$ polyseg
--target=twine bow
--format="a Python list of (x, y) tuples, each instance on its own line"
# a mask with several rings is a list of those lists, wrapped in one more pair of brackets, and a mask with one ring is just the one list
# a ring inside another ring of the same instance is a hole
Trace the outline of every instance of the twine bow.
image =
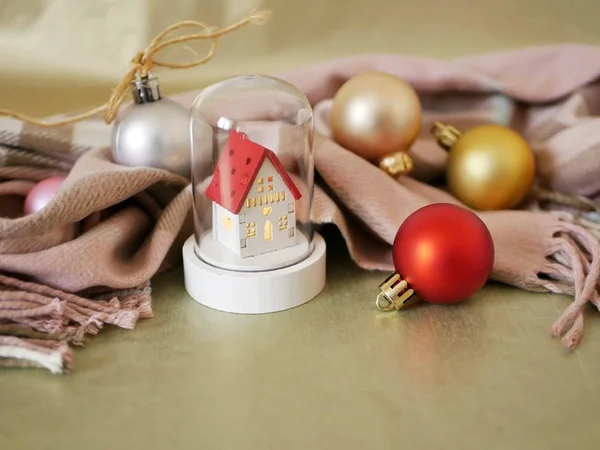
[[(154, 66), (175, 69), (184, 69), (201, 65), (209, 61), (216, 53), (218, 38), (224, 35), (229, 34), (249, 24), (260, 25), (264, 24), (273, 14), (269, 11), (258, 11), (237, 22), (222, 28), (212, 27), (198, 21), (184, 21), (178, 22), (166, 28), (156, 36), (145, 50), (138, 52), (131, 62), (131, 66), (116, 87), (108, 101), (103, 105), (83, 113), (71, 116), (65, 119), (52, 122), (41, 121), (16, 112), (0, 108), (0, 116), (4, 116), (14, 118), (38, 127), (58, 127), (78, 122), (95, 116), (104, 112), (104, 121), (108, 125), (113, 122), (129, 90), (131, 83), (138, 77), (147, 76)], [(155, 55), (166, 47), (194, 40), (210, 40), (210, 48), (204, 57), (192, 61), (181, 63), (171, 63), (155, 59)], [(175, 37), (168, 38), (173, 32), (183, 28), (195, 28), (201, 30), (197, 32)]]

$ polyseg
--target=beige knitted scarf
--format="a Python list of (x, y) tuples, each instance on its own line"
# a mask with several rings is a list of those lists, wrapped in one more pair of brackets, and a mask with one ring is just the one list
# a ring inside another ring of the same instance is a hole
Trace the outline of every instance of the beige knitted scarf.
[[(553, 46), (446, 61), (390, 55), (364, 55), (325, 62), (279, 75), (303, 89), (315, 109), (316, 138), (315, 159), (318, 178), (312, 216), (315, 223), (334, 223), (340, 230), (357, 265), (368, 270), (392, 270), (390, 246), (399, 224), (417, 208), (433, 202), (459, 202), (434, 184), (442, 176), (446, 155), (426, 132), (435, 119), (463, 128), (490, 121), (513, 126), (529, 140), (536, 155), (539, 185), (565, 193), (595, 198), (600, 191), (600, 128), (596, 114), (600, 109), (599, 48), (576, 46)], [(192, 233), (191, 192), (186, 179), (158, 169), (122, 167), (112, 162), (108, 148), (110, 129), (98, 118), (56, 129), (39, 129), (10, 118), (0, 120), (0, 365), (43, 367), (60, 374), (71, 368), (71, 345), (81, 345), (86, 335), (98, 333), (106, 323), (132, 329), (140, 318), (152, 317), (150, 279), (158, 273), (179, 263), (182, 242)], [(600, 268), (598, 213), (559, 209), (558, 205), (533, 199), (519, 210), (480, 213), (494, 237), (497, 253), (492, 279), (531, 291), (573, 294), (574, 300), (552, 327), (553, 335), (562, 336), (566, 348), (575, 348), (582, 335), (584, 308), (589, 304), (599, 307), (598, 279)], [(424, 102), (424, 131), (411, 152), (417, 168), (412, 176), (395, 180), (332, 141), (327, 124), (331, 99), (341, 84), (355, 74), (370, 70), (389, 71), (411, 82)], [(69, 175), (52, 203), (36, 214), (21, 216), (23, 199), (35, 182), (57, 174)], [(175, 98), (189, 107), (196, 91)]]

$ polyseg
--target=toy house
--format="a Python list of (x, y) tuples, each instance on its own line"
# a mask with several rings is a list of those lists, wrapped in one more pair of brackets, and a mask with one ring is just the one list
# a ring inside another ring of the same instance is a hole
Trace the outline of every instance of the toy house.
[(213, 227), (213, 238), (242, 258), (251, 257), (286, 248), (296, 244), (296, 201), (301, 198), (301, 193), (274, 152), (249, 139), (244, 133), (232, 131), (219, 159), (212, 180), (204, 194), (212, 201)]

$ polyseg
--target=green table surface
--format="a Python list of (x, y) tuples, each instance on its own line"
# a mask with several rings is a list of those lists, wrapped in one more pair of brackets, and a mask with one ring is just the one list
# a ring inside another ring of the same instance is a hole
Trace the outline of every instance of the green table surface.
[(597, 449), (600, 441), (598, 383), (600, 372), (600, 316), (589, 311), (584, 339), (577, 351), (568, 354), (549, 334), (550, 326), (570, 300), (564, 296), (530, 293), (491, 283), (467, 302), (450, 307), (421, 304), (398, 313), (380, 313), (373, 304), (378, 284), (387, 274), (362, 271), (354, 265), (336, 239), (328, 238), (328, 285), (318, 298), (296, 309), (268, 315), (248, 316), (223, 313), (199, 305), (186, 294), (180, 268), (154, 279), (154, 319), (141, 321), (133, 332), (109, 327), (75, 352), (75, 369), (70, 375), (57, 376), (41, 370), (0, 369), (0, 450), (40, 449), (360, 449)]
[[(243, 316), (212, 311), (194, 302), (185, 292), (181, 268), (157, 277), (153, 284), (155, 318), (141, 321), (133, 332), (109, 327), (75, 351), (74, 372), (61, 377), (42, 370), (0, 369), (0, 450), (140, 450), (144, 449), (261, 450), (387, 450), (510, 450), (599, 449), (600, 315), (589, 308), (583, 341), (575, 352), (568, 353), (550, 335), (550, 326), (571, 300), (565, 296), (530, 293), (492, 283), (466, 303), (453, 307), (421, 305), (399, 313), (381, 313), (373, 306), (378, 284), (388, 274), (363, 272), (352, 263), (341, 246), (329, 239), (327, 287), (317, 299), (296, 309), (271, 315)], [(271, 24), (223, 38), (216, 61), (188, 71), (160, 72), (164, 93), (200, 88), (223, 77), (245, 72), (275, 73), (315, 61), (361, 52), (395, 52), (417, 56), (454, 57), (496, 50), (562, 42), (600, 43), (597, 0), (486, 0), (479, 2), (397, 2), (393, 8), (389, 1), (270, 0), (263, 5), (275, 11)], [(92, 16), (77, 2), (14, 1), (2, 18), (6, 54), (0, 77), (1, 106), (38, 116), (74, 111), (104, 103), (126, 68), (125, 64), (155, 33), (176, 20), (195, 19), (222, 26), (260, 2), (233, 0), (200, 0), (172, 2), (128, 2), (143, 14), (110, 14), (110, 33), (96, 35), (93, 42), (74, 38), (99, 23), (103, 10), (117, 11), (111, 2), (99, 2)], [(38, 19), (44, 7), (56, 17), (61, 8), (60, 22)], [(53, 59), (51, 69), (40, 70), (40, 61)], [(97, 49), (86, 55), (81, 48)]]

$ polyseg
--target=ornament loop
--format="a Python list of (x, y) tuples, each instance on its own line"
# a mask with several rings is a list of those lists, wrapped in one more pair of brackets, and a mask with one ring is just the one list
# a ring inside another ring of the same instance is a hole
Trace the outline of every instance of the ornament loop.
[(396, 309), (394, 303), (385, 293), (386, 292), (380, 292), (377, 297), (376, 302), (376, 306), (377, 306), (379, 310), (386, 312)]
[[(378, 286), (381, 292), (377, 295), (376, 306), (382, 311), (388, 312), (394, 310), (399, 310), (404, 307), (407, 302), (414, 296), (414, 290), (409, 287), (407, 281), (402, 279), (399, 274), (394, 273)], [(387, 304), (383, 304), (384, 300)]]

